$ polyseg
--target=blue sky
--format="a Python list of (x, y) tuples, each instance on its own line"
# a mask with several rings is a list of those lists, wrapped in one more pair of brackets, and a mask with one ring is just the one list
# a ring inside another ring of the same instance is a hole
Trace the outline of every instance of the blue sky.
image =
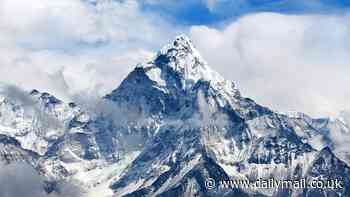
[(332, 12), (344, 12), (350, 8), (350, 1), (346, 0), (176, 0), (163, 1), (159, 0), (140, 0), (142, 8), (150, 12), (157, 12), (161, 15), (166, 17), (175, 23), (190, 25), (213, 25), (225, 21), (234, 20), (243, 15), (259, 12), (275, 12), (289, 14), (296, 14), (319, 13), (328, 14)]

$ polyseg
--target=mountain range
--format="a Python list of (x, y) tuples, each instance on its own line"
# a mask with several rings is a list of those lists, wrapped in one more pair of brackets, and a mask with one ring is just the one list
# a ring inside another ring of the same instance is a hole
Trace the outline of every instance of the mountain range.
[[(71, 102), (67, 103), (48, 93), (35, 90), (25, 94), (13, 87), (7, 89), (13, 94), (1, 94), (0, 99), (0, 161), (6, 165), (21, 162), (28, 164), (42, 177), (42, 190), (48, 195), (59, 192), (61, 182), (67, 182), (78, 185), (83, 189), (82, 196), (126, 196), (130, 197), (149, 196), (165, 197), (180, 196), (186, 197), (199, 196), (333, 196), (350, 196), (350, 149), (347, 143), (350, 136), (350, 126), (346, 117), (330, 118), (313, 118), (301, 112), (278, 112), (258, 104), (253, 100), (242, 95), (234, 82), (225, 79), (211, 68), (201, 56), (189, 38), (181, 35), (161, 49), (151, 62), (140, 64), (122, 81), (119, 87), (88, 107)], [(322, 189), (309, 187), (300, 189), (290, 188), (208, 188), (207, 181), (212, 179), (216, 184), (223, 180), (246, 180), (253, 181), (270, 178), (281, 180), (290, 180), (305, 179), (307, 183), (317, 180), (339, 180), (342, 184), (342, 188)]]

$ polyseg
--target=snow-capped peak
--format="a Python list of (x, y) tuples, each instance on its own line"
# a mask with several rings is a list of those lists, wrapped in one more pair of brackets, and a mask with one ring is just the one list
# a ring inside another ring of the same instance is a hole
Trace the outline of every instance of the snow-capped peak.
[(169, 43), (163, 47), (160, 51), (161, 54), (165, 54), (169, 52), (168, 51), (172, 49), (181, 50), (192, 50), (192, 51), (196, 50), (192, 42), (187, 36), (182, 34), (183, 35), (176, 36), (175, 40), (171, 43)]
[(229, 105), (236, 109), (236, 97), (241, 96), (235, 85), (232, 81), (225, 80), (222, 76), (210, 68), (201, 56), (190, 40), (186, 36), (180, 35), (175, 38), (175, 40), (164, 46), (153, 60), (145, 64), (139, 64), (123, 81), (120, 86), (105, 97), (110, 100), (120, 103), (120, 102), (133, 103), (132, 106), (139, 106), (139, 108), (152, 114), (164, 113), (178, 115), (180, 109), (184, 107), (186, 102), (190, 99), (195, 99), (192, 96), (197, 94), (200, 89), (205, 89), (220, 106)]
[(42, 102), (44, 103), (42, 104), (48, 105), (52, 105), (64, 103), (62, 101), (58, 99), (54, 96), (46, 92), (39, 92), (38, 90), (34, 89), (30, 92), (30, 95), (31, 97), (36, 99)]
[[(183, 35), (179, 35), (173, 41), (161, 48), (156, 57), (151, 63), (140, 66), (144, 68), (156, 66), (160, 70), (162, 74), (169, 74), (169, 72), (175, 72), (179, 77), (181, 81), (183, 89), (190, 89), (194, 84), (200, 80), (211, 82), (215, 83), (224, 81), (223, 77), (209, 67), (207, 63), (202, 57), (191, 41), (187, 36)], [(150, 73), (153, 74), (154, 77), (154, 73)]]

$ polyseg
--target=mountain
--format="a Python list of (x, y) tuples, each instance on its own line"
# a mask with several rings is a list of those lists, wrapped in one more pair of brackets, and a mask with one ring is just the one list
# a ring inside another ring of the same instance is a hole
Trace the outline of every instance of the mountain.
[[(341, 188), (330, 188), (325, 190), (317, 189), (304, 189), (304, 195), (309, 195), (314, 196), (322, 194), (328, 196), (336, 196), (342, 193), (345, 197), (350, 195), (350, 168), (342, 161), (335, 156), (332, 152), (330, 148), (326, 147), (320, 152), (312, 163), (307, 172), (306, 176), (309, 181), (316, 179), (327, 180), (338, 180), (342, 183)], [(332, 185), (335, 186), (337, 185)]]
[[(29, 163), (45, 178), (45, 190), (49, 193), (58, 190), (57, 182), (68, 180), (79, 183), (85, 191), (85, 196), (301, 196), (316, 195), (318, 191), (308, 189), (302, 190), (274, 188), (276, 189), (243, 187), (237, 188), (208, 188), (205, 180), (214, 180), (217, 184), (222, 180), (247, 180), (252, 182), (273, 177), (277, 180), (302, 179), (331, 179), (338, 178), (345, 186), (350, 184), (348, 172), (350, 150), (343, 139), (349, 136), (349, 125), (342, 119), (314, 119), (302, 113), (279, 113), (256, 103), (251, 99), (242, 96), (235, 83), (227, 80), (210, 68), (189, 39), (185, 36), (178, 36), (174, 41), (163, 47), (151, 62), (137, 65), (118, 87), (100, 100), (96, 111), (89, 111), (74, 103), (66, 103), (47, 93), (42, 93), (36, 90), (29, 93), (24, 101), (4, 96), (0, 102), (0, 159), (6, 163), (21, 161)], [(342, 196), (348, 196), (349, 190), (342, 189), (335, 191)], [(327, 190), (324, 194), (335, 195), (333, 191)]]

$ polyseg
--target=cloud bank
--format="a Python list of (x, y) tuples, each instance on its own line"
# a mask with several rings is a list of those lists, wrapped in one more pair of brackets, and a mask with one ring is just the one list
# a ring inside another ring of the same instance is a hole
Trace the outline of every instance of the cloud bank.
[(90, 1), (70, 0), (55, 1), (45, 0), (34, 0), (29, 2), (20, 0), (2, 0), (0, 4), (0, 73), (3, 74), (0, 81), (16, 85), (26, 89), (36, 88), (58, 94), (59, 97), (69, 99), (72, 95), (82, 92), (93, 91), (101, 94), (109, 91), (119, 83), (122, 77), (126, 75), (136, 63), (144, 61), (154, 54), (152, 48), (157, 48), (169, 38), (175, 35), (174, 27), (170, 28), (169, 24), (155, 14), (141, 11), (137, 1), (100, 1), (94, 2)]
[(350, 27), (348, 23), (350, 15), (335, 15), (331, 16), (319, 15), (285, 15), (273, 13), (260, 13), (243, 17), (222, 29), (217, 29), (204, 26), (195, 26), (191, 28), (190, 34), (199, 49), (212, 67), (217, 70), (227, 78), (236, 82), (245, 96), (251, 97), (258, 102), (271, 107), (276, 110), (286, 111), (290, 110), (303, 111), (315, 116), (335, 115), (342, 110), (350, 108), (348, 100), (350, 93), (350, 89), (346, 87), (350, 80), (347, 76), (350, 72), (350, 55), (350, 40), (348, 36), (350, 32)]

